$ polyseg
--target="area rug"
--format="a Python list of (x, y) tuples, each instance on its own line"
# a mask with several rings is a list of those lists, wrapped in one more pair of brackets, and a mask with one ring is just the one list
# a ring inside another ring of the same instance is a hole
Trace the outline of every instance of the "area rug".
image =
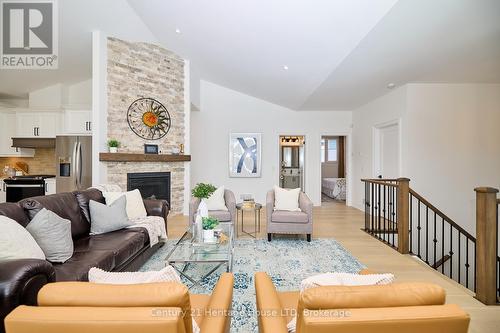
[[(264, 240), (235, 240), (233, 267), (234, 279), (233, 304), (233, 313), (231, 325), (231, 332), (245, 333), (258, 332), (255, 303), (254, 272), (263, 271), (268, 273), (279, 291), (298, 290), (301, 280), (312, 275), (327, 272), (343, 272), (354, 273), (364, 268), (349, 252), (333, 239), (316, 239), (309, 243), (304, 240), (298, 240), (294, 238), (285, 238), (281, 239), (275, 239), (271, 242)], [(144, 264), (140, 271), (159, 270), (165, 266), (165, 258), (172, 248), (176, 240), (170, 240)], [(204, 280), (201, 286), (194, 287), (189, 291), (195, 293), (211, 293), (221, 273), (225, 271), (225, 266), (220, 268), (213, 274)], [(201, 276), (215, 266), (206, 265), (193, 268), (197, 271), (188, 271), (191, 276)], [(184, 281), (188, 286), (188, 282)]]

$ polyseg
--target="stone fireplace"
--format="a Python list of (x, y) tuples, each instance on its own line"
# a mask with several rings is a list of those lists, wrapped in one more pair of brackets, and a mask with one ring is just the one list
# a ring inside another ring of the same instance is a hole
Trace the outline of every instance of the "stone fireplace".
[[(137, 154), (144, 154), (144, 143), (158, 145), (159, 154), (170, 154), (182, 144), (185, 144), (186, 120), (184, 97), (184, 60), (172, 52), (154, 44), (129, 42), (114, 38), (107, 38), (107, 139), (117, 139), (121, 144), (119, 148), (119, 153)], [(146, 159), (141, 160), (106, 161), (107, 182), (111, 184), (117, 184), (123, 189), (129, 188), (130, 174), (149, 174), (154, 173), (169, 174), (169, 201), (172, 215), (183, 213), (184, 203), (186, 161), (150, 161)], [(171, 126), (167, 135), (158, 140), (146, 140), (138, 136), (131, 130), (127, 121), (127, 111), (130, 105), (139, 98), (152, 98), (158, 101), (166, 107), (171, 117)], [(155, 184), (150, 188), (144, 185), (141, 190), (142, 195), (147, 197), (149, 192), (155, 190)]]

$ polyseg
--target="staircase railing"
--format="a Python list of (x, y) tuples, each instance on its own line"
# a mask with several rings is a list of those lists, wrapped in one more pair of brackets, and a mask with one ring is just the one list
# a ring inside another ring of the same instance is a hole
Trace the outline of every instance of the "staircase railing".
[(371, 235), (404, 254), (411, 254), (416, 256), (431, 267), (475, 292), (478, 299), (486, 304), (496, 304), (500, 298), (500, 258), (498, 254), (498, 207), (500, 201), (497, 197), (498, 190), (491, 188), (477, 188), (476, 229), (477, 239), (409, 186), (409, 179), (405, 178), (397, 179), (361, 179), (365, 186), (365, 223), (364, 230)]

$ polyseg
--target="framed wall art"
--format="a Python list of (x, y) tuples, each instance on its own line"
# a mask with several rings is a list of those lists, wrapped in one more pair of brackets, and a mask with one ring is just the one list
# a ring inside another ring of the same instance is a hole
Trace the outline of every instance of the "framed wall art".
[(249, 178), (254, 177), (261, 177), (261, 133), (231, 133), (229, 139), (229, 177), (236, 177)]

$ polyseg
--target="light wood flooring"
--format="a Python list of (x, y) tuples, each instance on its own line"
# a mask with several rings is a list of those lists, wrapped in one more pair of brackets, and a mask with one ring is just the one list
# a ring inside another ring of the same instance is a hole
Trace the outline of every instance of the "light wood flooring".
[[(360, 230), (364, 222), (364, 213), (354, 208), (348, 207), (341, 203), (335, 202), (324, 202), (321, 207), (314, 207), (314, 225), (313, 238), (333, 238), (337, 240), (361, 262), (369, 268), (378, 272), (390, 272), (396, 275), (397, 281), (414, 281), (435, 283), (445, 288), (447, 295), (447, 302), (460, 305), (471, 317), (471, 324), (469, 332), (476, 333), (500, 332), (500, 306), (485, 306), (474, 298), (472, 292), (437, 272), (423, 263), (410, 256), (401, 254)], [(168, 230), (170, 239), (181, 237), (187, 226), (188, 217), (184, 216), (175, 216), (168, 219)], [(265, 238), (265, 209), (261, 211), (261, 231), (258, 237)], [(245, 214), (245, 230), (253, 228), (253, 215)], [(238, 229), (242, 229), (239, 224)]]

